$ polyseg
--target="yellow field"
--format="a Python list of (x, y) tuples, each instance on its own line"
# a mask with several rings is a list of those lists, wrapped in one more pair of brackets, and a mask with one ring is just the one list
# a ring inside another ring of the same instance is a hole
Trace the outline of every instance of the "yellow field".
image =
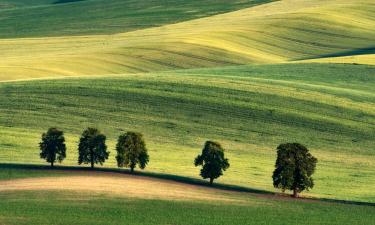
[(366, 54), (364, 55), (357, 55), (349, 56), (335, 57), (321, 58), (315, 59), (305, 60), (299, 61), (304, 63), (309, 62), (328, 63), (353, 63), (360, 64), (375, 65), (375, 54)]
[[(204, 201), (216, 201), (235, 202), (239, 203), (244, 202), (244, 199), (240, 200), (242, 196), (234, 191), (227, 191), (200, 186), (161, 179), (122, 174), (94, 172), (72, 172), (73, 174), (69, 176), (30, 178), (19, 179), (0, 181), (0, 192), (13, 191), (64, 191), (87, 192), (98, 194), (104, 194), (110, 196), (117, 196), (147, 199), (187, 200)], [(110, 184), (110, 190), (108, 187)]]
[[(233, 12), (165, 26), (112, 35), (101, 35), (11, 39), (0, 39), (0, 80), (28, 79), (42, 77), (116, 74), (155, 71), (171, 69), (222, 66), (225, 65), (242, 64), (280, 63), (315, 58), (325, 55), (372, 47), (371, 44), (375, 43), (375, 20), (372, 14), (375, 9), (375, 3), (371, 0), (354, 1), (350, 0), (283, 0)], [(320, 62), (334, 62), (375, 64), (374, 54), (364, 55), (316, 59)]]

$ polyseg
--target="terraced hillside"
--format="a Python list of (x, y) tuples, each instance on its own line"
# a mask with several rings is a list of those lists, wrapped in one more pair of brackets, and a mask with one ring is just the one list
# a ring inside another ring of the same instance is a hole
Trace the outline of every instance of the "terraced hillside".
[(82, 130), (88, 126), (98, 126), (108, 137), (111, 154), (110, 159), (105, 166), (116, 167), (114, 146), (118, 136), (124, 131), (135, 130), (144, 133), (150, 150), (151, 160), (148, 170), (157, 172), (170, 173), (192, 177), (198, 177), (198, 169), (193, 166), (193, 160), (200, 150), (205, 140), (212, 139), (220, 141), (226, 147), (232, 166), (220, 182), (273, 191), (271, 176), (274, 164), (276, 147), (280, 142), (297, 141), (306, 144), (319, 159), (318, 170), (316, 176), (316, 188), (311, 192), (311, 196), (375, 202), (375, 194), (367, 187), (375, 185), (374, 169), (375, 123), (374, 66), (314, 64), (286, 64), (282, 65), (247, 66), (131, 75), (90, 79), (89, 78), (0, 83), (0, 145), (2, 149), (0, 156), (0, 162), (35, 163), (43, 163), (38, 154), (38, 144), (41, 133), (51, 126), (57, 126), (66, 132), (68, 144), (68, 157), (64, 164), (69, 165), (77, 165), (77, 141)]
[[(179, 23), (167, 24), (176, 19), (156, 18), (142, 11), (139, 13), (143, 21), (151, 21), (144, 27), (153, 27), (148, 29), (132, 28), (122, 28), (123, 32), (112, 34), (115, 30), (98, 31), (102, 35), (74, 36), (65, 36), (70, 33), (56, 29), (64, 36), (0, 40), (0, 56), (1, 80), (20, 79), (40, 77), (82, 75), (98, 75), (145, 72), (189, 68), (211, 67), (242, 64), (260, 64), (279, 63), (317, 58), (321, 62), (360, 62), (357, 58), (367, 56), (363, 63), (374, 64), (373, 50), (375, 43), (375, 21), (372, 15), (375, 8), (375, 4), (370, 0), (353, 1), (349, 0), (310, 1), (283, 0), (248, 8), (246, 4), (224, 3), (214, 5), (221, 5), (214, 13), (244, 8), (240, 10), (207, 17), (212, 11), (204, 13), (209, 7), (203, 7), (201, 12), (194, 10), (191, 16), (181, 16), (185, 20), (201, 16), (202, 18)], [(47, 6), (49, 10), (57, 7), (72, 7), (76, 4), (82, 7), (93, 2), (99, 4), (100, 1), (95, 0), (66, 4), (62, 6)], [(353, 58), (326, 58), (330, 55), (339, 56), (348, 52), (353, 52), (348, 56)], [(17, 20), (4, 26), (16, 28)], [(136, 21), (121, 21), (121, 23), (140, 24)], [(185, 10), (191, 11), (192, 7), (186, 6)], [(0, 15), (8, 13), (8, 11), (0, 11)], [(157, 14), (170, 18), (169, 14)], [(53, 29), (45, 35), (53, 35)], [(136, 17), (124, 15), (127, 19)], [(182, 15), (188, 11), (180, 11)], [(180, 13), (172, 12), (173, 16)], [(18, 28), (17, 30), (30, 30)], [(37, 7), (38, 11), (44, 11)]]

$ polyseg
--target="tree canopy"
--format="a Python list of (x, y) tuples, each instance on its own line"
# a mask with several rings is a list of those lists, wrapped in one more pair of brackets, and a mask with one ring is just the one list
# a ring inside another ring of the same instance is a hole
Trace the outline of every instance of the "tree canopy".
[(116, 147), (117, 153), (116, 159), (119, 167), (130, 167), (132, 173), (137, 164), (141, 170), (145, 168), (149, 161), (149, 157), (143, 136), (141, 133), (133, 132), (128, 132), (118, 137), (118, 142)]
[(283, 189), (283, 190), (293, 190), (293, 196), (298, 198), (298, 194), (305, 190), (308, 190), (314, 187), (314, 182), (312, 177), (311, 177), (315, 170), (317, 159), (310, 154), (308, 149), (301, 144), (297, 143), (287, 143), (281, 144), (277, 147), (277, 158), (273, 175), (273, 183), (274, 187)]
[(98, 164), (98, 163), (102, 165), (108, 157), (109, 156), (109, 152), (107, 151), (107, 147), (105, 143), (106, 139), (106, 136), (101, 133), (98, 129), (94, 128), (87, 128), (82, 134), (80, 138), (79, 146), (78, 147), (79, 154), (78, 163), (80, 164), (84, 163), (86, 164), (90, 163), (91, 164), (91, 168), (94, 168), (94, 164)]
[(41, 152), (40, 153), (40, 157), (44, 159), (46, 159), (47, 162), (51, 163), (52, 168), (53, 167), (56, 160), (61, 163), (66, 157), (66, 149), (65, 140), (64, 136), (63, 131), (61, 131), (56, 128), (49, 128), (47, 132), (42, 134), (42, 140), (39, 144)]
[(213, 184), (214, 179), (215, 179), (223, 175), (223, 171), (224, 171), (229, 168), (230, 165), (227, 158), (225, 158), (224, 154), (224, 150), (220, 144), (216, 142), (211, 141), (207, 141), (205, 144), (201, 154), (196, 157), (194, 162), (195, 166), (202, 166), (202, 168), (200, 172), (200, 175), (205, 179), (209, 178), (210, 180), (210, 184)]

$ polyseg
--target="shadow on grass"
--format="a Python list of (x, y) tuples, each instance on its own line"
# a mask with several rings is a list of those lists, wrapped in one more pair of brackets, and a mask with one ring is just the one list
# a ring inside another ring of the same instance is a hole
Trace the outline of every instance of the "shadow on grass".
[(357, 55), (374, 54), (375, 52), (375, 46), (371, 46), (373, 47), (355, 49), (346, 51), (338, 52), (329, 54), (325, 54), (311, 57), (307, 57), (298, 59), (299, 60), (316, 59), (321, 58), (340, 57), (351, 56)]
[[(202, 186), (215, 189), (233, 191), (247, 193), (258, 194), (267, 195), (271, 197), (276, 195), (282, 198), (293, 200), (297, 200), (290, 197), (285, 197), (288, 195), (279, 195), (273, 192), (235, 185), (223, 184), (215, 183), (211, 185), (206, 181), (199, 179), (176, 175), (170, 174), (157, 173), (140, 171), (136, 171), (131, 174), (129, 170), (116, 168), (105, 168), (101, 167), (92, 169), (88, 167), (72, 166), (58, 166), (52, 167), (45, 165), (21, 164), (4, 163), (0, 163), (0, 169), (23, 169), (51, 171), (77, 171), (75, 172), (84, 171), (107, 172), (139, 176), (162, 179), (167, 180), (174, 181), (182, 183), (195, 185)], [(375, 206), (375, 203), (367, 202), (353, 201), (333, 199), (321, 198), (300, 198), (300, 200), (310, 200), (318, 202), (324, 202), (346, 204), (358, 205), (371, 206)]]
[(58, 0), (53, 3), (54, 4), (59, 4), (70, 3), (84, 1), (86, 0)]

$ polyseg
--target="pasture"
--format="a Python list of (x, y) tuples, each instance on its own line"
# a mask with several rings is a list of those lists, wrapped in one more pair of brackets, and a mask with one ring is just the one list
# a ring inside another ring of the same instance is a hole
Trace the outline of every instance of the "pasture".
[(200, 151), (205, 141), (210, 139), (220, 141), (227, 150), (232, 166), (218, 182), (274, 191), (271, 177), (276, 155), (275, 148), (279, 143), (296, 141), (306, 144), (319, 159), (316, 177), (316, 188), (306, 195), (318, 197), (365, 201), (374, 201), (374, 193), (367, 187), (375, 184), (374, 169), (374, 154), (373, 150), (375, 129), (374, 100), (374, 67), (363, 65), (293, 64), (282, 65), (246, 66), (133, 75), (99, 78), (83, 78), (0, 83), (1, 103), (0, 136), (2, 151), (0, 155), (0, 162), (35, 163), (40, 164), (38, 144), (42, 132), (51, 127), (56, 126), (66, 132), (68, 151), (64, 165), (77, 165), (77, 146), (80, 133), (88, 126), (95, 126), (102, 130), (108, 137), (110, 160), (105, 163), (105, 167), (116, 167), (114, 146), (118, 136), (126, 131), (138, 131), (144, 133), (151, 160), (147, 170), (156, 172), (169, 173), (197, 178), (199, 169), (193, 166), (193, 159)]
[[(101, 75), (150, 72), (180, 69), (226, 66), (230, 65), (283, 63), (318, 58), (322, 63), (327, 55), (350, 55), (345, 58), (326, 58), (326, 61), (362, 63), (356, 59), (358, 51), (362, 55), (371, 54), (375, 41), (374, 19), (372, 16), (375, 6), (371, 0), (352, 1), (348, 0), (310, 1), (283, 0), (246, 8), (245, 4), (235, 4), (236, 1), (221, 1), (218, 7), (229, 10), (235, 8), (245, 7), (240, 10), (184, 21), (165, 23), (159, 26), (150, 25), (146, 28), (129, 31), (124, 27), (122, 32), (107, 32), (99, 34), (67, 36), (62, 29), (53, 29), (49, 28), (51, 32), (56, 31), (63, 34), (45, 33), (43, 37), (10, 38), (0, 39), (0, 67), (1, 71), (0, 80), (9, 80), (64, 76)], [(63, 6), (54, 6), (49, 8), (77, 7), (86, 4), (91, 6), (104, 1), (83, 1)], [(160, 20), (142, 14), (142, 20), (156, 22)], [(98, 28), (100, 24), (92, 17), (76, 21), (94, 22)], [(20, 24), (17, 16), (15, 20), (7, 26), (13, 28)], [(373, 64), (373, 58), (369, 55), (366, 63)], [(124, 15), (124, 18), (131, 20), (134, 15)], [(118, 0), (113, 7), (122, 8)], [(28, 29), (16, 29), (24, 31), (33, 31), (28, 24)], [(84, 31), (91, 27), (84, 24), (85, 29), (79, 29)], [(169, 14), (159, 14), (169, 19)], [(156, 4), (160, 1), (150, 1), (150, 4)], [(211, 4), (201, 10), (209, 10)], [(32, 21), (32, 19), (22, 19), (22, 21)], [(354, 54), (355, 59), (347, 58)], [(67, 16), (64, 12), (56, 14)], [(24, 13), (15, 11), (19, 16)], [(7, 19), (6, 12), (1, 12)], [(129, 24), (140, 24), (135, 21)], [(35, 10), (42, 12), (37, 6)], [(178, 17), (178, 13), (170, 12)], [(39, 26), (45, 29), (49, 26)], [(15, 33), (11, 37), (18, 37)]]
[[(312, 224), (373, 224), (375, 218), (375, 117), (375, 3), (371, 0), (96, 0), (0, 0), (0, 224), (203, 224), (217, 225), (238, 224)], [(318, 160), (312, 190), (302, 192), (302, 199), (293, 199), (273, 186), (272, 173), (275, 168), (276, 146), (288, 142), (298, 142), (306, 146)], [(151, 159), (144, 172), (137, 168), (134, 174), (127, 169), (117, 168), (115, 147), (118, 137), (128, 131), (142, 133)], [(199, 176), (200, 168), (194, 166), (194, 160), (207, 140), (219, 142), (225, 148), (225, 157), (229, 158), (230, 168), (211, 186)], [(103, 166), (78, 165), (78, 145), (80, 136), (86, 127), (96, 127), (105, 135), (110, 153)], [(67, 150), (65, 160), (53, 168), (39, 156), (42, 133), (55, 126), (64, 132)]]
[[(222, 190), (185, 184), (153, 178), (142, 178), (134, 176), (94, 172), (75, 172), (85, 174), (84, 178), (77, 175), (72, 176), (72, 170), (67, 171), (66, 175), (62, 176), (61, 171), (45, 170), (44, 175), (50, 173), (50, 177), (20, 179), (0, 181), (0, 187), (13, 187), (13, 190), (1, 190), (0, 195), (1, 202), (0, 209), (0, 223), (7, 224), (117, 224), (209, 224), (213, 225), (240, 224), (301, 224), (301, 220), (306, 224), (371, 224), (374, 219), (374, 206), (358, 205), (319, 201), (299, 201), (279, 196), (250, 194), (227, 190)], [(24, 171), (14, 168), (10, 168), (14, 174), (24, 173)], [(106, 188), (108, 182), (112, 184), (113, 189)], [(42, 183), (47, 186), (36, 186), (37, 183)], [(7, 181), (11, 185), (4, 185)], [(33, 168), (28, 170), (33, 172)], [(52, 176), (57, 173), (57, 177)]]

